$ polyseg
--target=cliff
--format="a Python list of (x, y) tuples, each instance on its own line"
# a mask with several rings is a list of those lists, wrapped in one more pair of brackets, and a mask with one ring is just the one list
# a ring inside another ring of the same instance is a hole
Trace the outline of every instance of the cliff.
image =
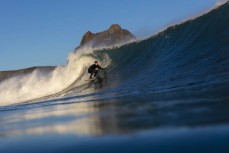
[(102, 47), (111, 46), (119, 44), (123, 44), (132, 40), (134, 40), (136, 39), (134, 35), (129, 32), (128, 30), (124, 29), (122, 29), (120, 25), (116, 24), (114, 24), (110, 26), (109, 29), (106, 30), (102, 32), (96, 33), (95, 34), (89, 31), (84, 35), (81, 41), (80, 46), (81, 47), (87, 45), (94, 48), (97, 47)]

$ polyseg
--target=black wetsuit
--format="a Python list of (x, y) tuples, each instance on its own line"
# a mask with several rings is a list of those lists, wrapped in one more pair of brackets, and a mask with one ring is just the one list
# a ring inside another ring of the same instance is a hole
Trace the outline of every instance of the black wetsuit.
[(88, 69), (88, 73), (92, 74), (90, 76), (91, 80), (92, 78), (93, 74), (95, 78), (96, 77), (98, 72), (96, 69), (98, 68), (99, 69), (103, 69), (98, 65), (95, 64), (91, 65)]

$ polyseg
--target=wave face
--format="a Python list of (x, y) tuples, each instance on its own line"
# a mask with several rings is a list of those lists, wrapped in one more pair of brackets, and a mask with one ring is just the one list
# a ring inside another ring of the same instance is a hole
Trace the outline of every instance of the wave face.
[[(33, 71), (32, 73), (27, 75), (14, 77), (0, 83), (0, 97), (1, 105), (8, 105), (46, 96), (44, 99), (70, 96), (89, 95), (92, 93), (100, 93), (100, 98), (111, 98), (152, 95), (156, 98), (158, 95), (160, 99), (167, 98), (188, 98), (192, 97), (205, 98), (212, 98), (229, 99), (229, 85), (229, 2), (202, 16), (179, 25), (173, 26), (160, 33), (140, 42), (136, 42), (112, 49), (94, 50), (86, 48), (77, 51), (69, 55), (68, 65), (62, 67), (58, 67), (54, 70), (48, 73), (42, 73), (38, 70)], [(89, 77), (86, 72), (87, 66), (95, 60), (99, 60), (102, 66), (106, 67), (106, 77), (104, 77), (100, 88), (95, 88), (95, 84), (85, 83), (85, 79)]]
[(228, 98), (229, 84), (229, 7), (229, 3), (228, 3), (196, 19), (188, 21), (182, 24), (171, 27), (164, 31), (146, 40), (140, 42), (127, 45), (120, 48), (98, 52), (98, 54), (108, 54), (112, 60), (112, 64), (109, 71), (111, 77), (108, 82), (113, 82), (119, 83), (113, 90), (113, 92), (125, 95), (141, 95), (167, 92), (168, 93), (175, 93), (174, 96), (179, 94), (179, 91), (186, 92), (186, 96), (195, 94), (193, 92), (198, 92), (207, 97), (211, 95), (205, 95), (205, 91), (213, 90), (216, 92), (211, 94), (220, 96), (222, 98)]

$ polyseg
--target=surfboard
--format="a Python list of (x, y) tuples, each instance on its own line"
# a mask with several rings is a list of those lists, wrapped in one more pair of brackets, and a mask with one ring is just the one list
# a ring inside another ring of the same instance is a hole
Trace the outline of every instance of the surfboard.
[(85, 80), (86, 81), (92, 81), (96, 79), (97, 77), (97, 76), (91, 79), (90, 78)]

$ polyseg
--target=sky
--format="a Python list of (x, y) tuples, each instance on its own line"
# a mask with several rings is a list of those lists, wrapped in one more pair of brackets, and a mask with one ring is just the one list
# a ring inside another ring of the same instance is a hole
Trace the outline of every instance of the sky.
[(206, 11), (211, 9), (222, 0), (136, 0), (53, 0), (0, 0), (0, 71), (20, 69), (35, 66), (41, 66), (62, 65), (66, 64), (68, 55), (71, 52), (78, 46), (84, 34), (88, 31), (90, 31), (94, 33), (106, 30), (110, 25), (115, 23), (120, 24), (122, 28), (127, 29), (137, 37), (142, 39), (148, 37), (170, 25), (178, 23), (192, 17), (197, 16)]

